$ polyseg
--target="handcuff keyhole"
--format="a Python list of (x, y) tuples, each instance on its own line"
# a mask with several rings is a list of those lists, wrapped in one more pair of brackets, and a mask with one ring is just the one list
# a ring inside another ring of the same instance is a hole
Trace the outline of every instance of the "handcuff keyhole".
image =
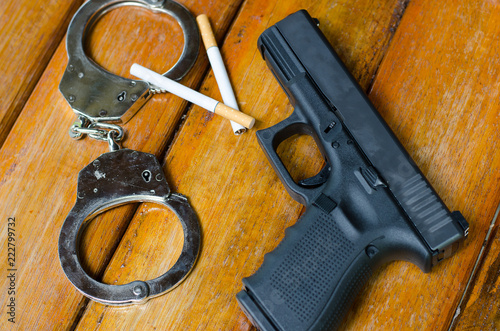
[(149, 183), (151, 181), (152, 175), (150, 171), (149, 170), (145, 170), (144, 172), (143, 170), (142, 176), (145, 182)]
[(117, 99), (119, 102), (123, 102), (125, 100), (126, 96), (126, 91), (122, 91), (118, 96)]

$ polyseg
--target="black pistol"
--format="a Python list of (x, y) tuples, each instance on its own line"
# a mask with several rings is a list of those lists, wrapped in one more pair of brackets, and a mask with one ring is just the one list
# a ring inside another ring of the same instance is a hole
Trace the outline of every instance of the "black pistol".
[[(357, 295), (376, 268), (389, 261), (402, 260), (414, 263), (424, 272), (429, 272), (433, 266), (456, 251), (468, 233), (468, 224), (459, 211), (450, 212), (370, 102), (308, 13), (303, 10), (289, 16), (263, 32), (258, 42), (260, 52), (287, 95), (295, 111), (287, 119), (271, 127), (257, 132), (258, 141), (288, 192), (295, 200), (306, 206), (306, 211), (296, 224), (287, 229), (284, 239), (275, 250), (265, 255), (263, 264), (255, 274), (243, 280), (244, 290), (236, 295), (240, 305), (253, 324), (260, 330), (328, 330), (338, 328)], [(325, 160), (325, 167), (315, 176), (297, 183), (293, 180), (275, 151), (280, 143), (295, 134), (306, 134), (313, 137)]]

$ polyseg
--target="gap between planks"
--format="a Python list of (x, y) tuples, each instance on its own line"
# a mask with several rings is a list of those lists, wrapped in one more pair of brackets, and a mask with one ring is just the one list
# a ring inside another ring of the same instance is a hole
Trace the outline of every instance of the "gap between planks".
[(463, 292), (450, 324), (448, 331), (451, 331), (455, 329), (455, 324), (458, 320), (462, 311), (462, 306), (466, 301), (466, 299), (469, 295), (472, 290), (473, 284), (476, 280), (476, 275), (481, 266), (486, 258), (489, 251), (489, 248), (493, 235), (496, 231), (495, 225), (497, 224), (498, 217), (500, 213), (500, 204), (499, 204), (490, 224), (489, 228), (484, 241), (477, 258), (472, 271)]
[[(159, 151), (158, 156), (162, 169), (165, 165), (164, 159), (165, 160), (174, 143), (179, 132), (181, 131), (189, 112), (194, 105), (188, 102), (185, 107), (180, 117), (172, 134), (167, 138), (163, 148)], [(247, 0), (243, 0), (238, 5), (234, 15), (229, 20), (228, 26), (223, 33), (222, 41), (219, 41), (219, 47), (221, 49), (227, 37), (232, 30), (237, 19), (240, 15), (243, 6)], [(72, 331), (76, 330), (87, 309), (91, 299), (84, 297), (76, 314), (75, 318), (68, 330)], [(131, 221), (135, 216), (141, 203), (137, 203), (134, 212), (132, 212), (127, 227), (123, 230), (122, 238), (114, 248), (110, 255), (111, 257), (103, 267), (101, 273), (96, 278), (100, 280), (103, 276), (107, 267), (115, 254)], [(208, 78), (211, 68), (208, 61), (203, 74), (198, 83), (194, 86), (194, 90), (199, 91)], [(205, 49), (202, 45), (200, 54), (197, 56), (203, 56), (203, 52), (205, 52)], [(55, 48), (49, 58), (49, 61), (55, 51)], [(59, 42), (59, 44), (66, 35), (65, 33)], [(43, 70), (42, 70), (37, 80), (41, 77)]]
[[(410, 0), (401, 0), (395, 9), (393, 15), (396, 19), (390, 23), (388, 28), (391, 32), (390, 37), (383, 51), (383, 55), (380, 59), (375, 67), (376, 68), (364, 91), (367, 96), (370, 94), (373, 85), (377, 78), (381, 64), (385, 58), (390, 48), (394, 36), (404, 15)], [(181, 131), (186, 121), (188, 115), (193, 106), (191, 103), (187, 103), (180, 117), (172, 134), (167, 137), (163, 149), (157, 154), (163, 168), (165, 165), (165, 160), (175, 142), (179, 132)], [(234, 27), (235, 23), (242, 13), (242, 9), (248, 0), (244, 0), (239, 3), (234, 15), (229, 20), (228, 26), (219, 42), (219, 48), (222, 48), (229, 34)], [(84, 297), (77, 313), (74, 321), (68, 330), (74, 331), (78, 326), (86, 310), (90, 300)], [(211, 68), (207, 60), (207, 65), (201, 79), (194, 87), (198, 92), (208, 78)], [(121, 245), (121, 240), (114, 248), (112, 256), (106, 264), (106, 267), (110, 263), (117, 249)], [(472, 279), (472, 275), (469, 283), (464, 291), (462, 300), (466, 294), (468, 287)], [(130, 221), (134, 217), (140, 204), (137, 204), (136, 211), (133, 212)], [(201, 46), (201, 57), (206, 48)], [(481, 253), (475, 266), (477, 266), (482, 255)], [(300, 215), (304, 212), (306, 207), (304, 206)], [(102, 278), (101, 273), (98, 278)], [(105, 266), (102, 273), (106, 270)], [(256, 329), (252, 327), (252, 330)]]
[(9, 123), (3, 123), (6, 127), (6, 131), (0, 135), (0, 147), (1, 149), (10, 134), (21, 113), (39, 82), (47, 66), (53, 57), (58, 47), (65, 39), (68, 26), (74, 14), (83, 3), (83, 1), (79, 1), (73, 3), (70, 7), (67, 14), (69, 14), (59, 23), (61, 24), (60, 28), (61, 32), (56, 33), (53, 41), (53, 45), (50, 46), (45, 54), (40, 58), (40, 65), (38, 65), (33, 77), (25, 90), (19, 90), (11, 105), (14, 117)]
[(401, 0), (398, 5), (398, 7), (394, 9), (393, 17), (398, 17), (395, 21), (390, 23), (394, 26), (393, 27), (389, 26), (391, 33), (390, 37), (384, 50), (384, 55), (380, 59), (379, 63), (377, 64), (373, 75), (371, 79), (368, 83), (366, 88), (364, 91), (367, 96), (369, 95), (379, 72), (379, 68), (380, 68), (385, 56), (388, 52), (394, 36), (396, 32), (405, 13), (407, 7), (410, 1), (411, 0)]
[[(194, 105), (191, 103), (187, 103), (172, 135), (168, 137), (165, 146), (166, 146), (159, 154), (159, 158), (162, 168), (165, 166), (165, 159), (172, 147), (178, 134), (181, 130), (184, 125), (189, 112)], [(237, 19), (240, 16), (243, 5), (245, 4), (247, 0), (244, 0), (239, 3), (238, 7), (235, 12), (234, 16), (229, 20), (228, 28), (225, 30), (221, 41), (218, 41), (218, 46), (221, 50), (223, 46), (227, 37), (232, 30)], [(209, 62), (198, 84), (193, 89), (201, 93), (201, 88), (208, 78), (211, 67)], [(201, 54), (198, 56), (202, 56), (203, 52), (207, 52), (203, 45), (202, 47)], [(212, 24), (214, 22), (209, 22)]]

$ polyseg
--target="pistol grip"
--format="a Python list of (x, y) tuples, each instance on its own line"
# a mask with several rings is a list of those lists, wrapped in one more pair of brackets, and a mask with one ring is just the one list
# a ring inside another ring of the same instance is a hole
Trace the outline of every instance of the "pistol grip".
[(379, 261), (381, 252), (374, 246), (370, 246), (370, 236), (363, 236), (357, 240), (346, 237), (337, 224), (348, 221), (339, 207), (329, 214), (325, 213), (312, 206), (295, 225), (287, 229), (285, 238), (275, 250), (265, 256), (263, 265), (255, 274), (243, 280), (245, 291), (241, 291), (237, 296), (239, 303), (255, 325), (262, 330), (328, 330), (338, 328), (351, 304), (370, 276), (373, 269)]
[(321, 191), (321, 186), (316, 188), (307, 188), (301, 186), (295, 182), (283, 163), (276, 151), (280, 143), (292, 136), (296, 134), (306, 134), (311, 136), (318, 141), (316, 132), (308, 125), (306, 120), (300, 117), (298, 111), (294, 111), (291, 116), (271, 127), (255, 132), (260, 145), (281, 181), (292, 198), (303, 205), (309, 205), (311, 198), (317, 196)]

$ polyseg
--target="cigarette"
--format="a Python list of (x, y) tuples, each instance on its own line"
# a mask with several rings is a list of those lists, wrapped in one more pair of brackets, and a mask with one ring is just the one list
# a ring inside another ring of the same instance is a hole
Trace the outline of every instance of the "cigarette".
[(140, 65), (134, 63), (129, 70), (131, 74), (153, 85), (165, 90), (182, 98), (211, 112), (213, 112), (225, 118), (233, 121), (249, 129), (253, 127), (255, 120), (254, 118), (228, 106), (174, 81)]
[[(231, 85), (220, 51), (218, 47), (207, 15), (203, 14), (196, 18), (202, 37), (210, 63), (224, 103), (228, 106), (237, 110), (239, 110), (232, 86)], [(239, 124), (231, 120), (231, 125), (235, 134), (238, 135), (245, 132), (246, 128)]]

